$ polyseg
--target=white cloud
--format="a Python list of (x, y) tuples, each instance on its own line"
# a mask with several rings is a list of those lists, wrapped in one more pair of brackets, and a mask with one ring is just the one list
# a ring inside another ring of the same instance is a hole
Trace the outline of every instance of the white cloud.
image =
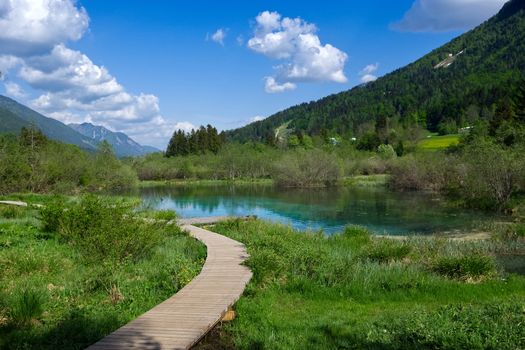
[[(89, 18), (84, 8), (78, 6), (76, 0), (0, 0), (0, 69), (3, 78), (9, 73), (9, 81), (4, 83), (6, 94), (29, 103), (32, 107), (46, 115), (66, 123), (87, 121), (104, 126), (112, 130), (123, 131), (140, 142), (163, 148), (175, 128), (186, 128), (189, 124), (184, 122), (178, 123), (168, 121), (160, 114), (159, 99), (154, 95), (145, 93), (135, 94), (128, 92), (106, 68), (96, 64), (86, 55), (79, 51), (70, 49), (65, 45), (69, 41), (79, 40), (88, 29)], [(22, 81), (30, 87), (31, 95), (21, 88), (17, 81)]]
[(266, 77), (265, 80), (265, 91), (269, 93), (278, 93), (283, 92), (289, 90), (293, 90), (296, 88), (296, 84), (289, 82), (285, 82), (281, 84), (276, 81), (274, 77)]
[(391, 27), (396, 30), (414, 32), (441, 32), (445, 31), (469, 29), (481, 23), (492, 15), (496, 14), (507, 0), (415, 0), (411, 7), (400, 21), (393, 23)]
[(365, 83), (372, 82), (376, 80), (377, 80), (377, 76), (370, 74), (366, 74), (362, 76), (361, 77), (360, 79), (361, 83)]
[(175, 129), (178, 130), (182, 130), (186, 132), (190, 132), (192, 129), (196, 130), (198, 129), (195, 125), (190, 122), (185, 121), (183, 122), (177, 122), (175, 125)]
[(7, 95), (17, 99), (21, 99), (26, 97), (26, 94), (22, 88), (17, 84), (13, 82), (6, 82), (5, 84), (4, 82), (5, 91)]
[(322, 45), (320, 39), (316, 34), (317, 30), (316, 25), (308, 23), (300, 18), (284, 18), (277, 12), (264, 11), (256, 17), (256, 24), (253, 37), (248, 40), (248, 47), (255, 52), (262, 54), (270, 58), (282, 61), (275, 69), (275, 74), (271, 77), (267, 77), (265, 87), (267, 92), (281, 92), (297, 88), (295, 83), (304, 82), (324, 82), (328, 81), (341, 83), (345, 83), (347, 79), (343, 70), (348, 57), (346, 53), (329, 44)]
[(380, 64), (376, 63), (374, 64), (370, 64), (364, 67), (359, 73), (361, 83), (366, 83), (371, 82), (377, 80), (377, 76), (372, 73), (375, 73), (378, 69)]
[(237, 36), (236, 41), (239, 46), (243, 46), (245, 41), (243, 36), (242, 35), (238, 35), (240, 36)]
[(2, 77), (4, 77), (9, 70), (19, 65), (23, 62), (23, 60), (17, 57), (10, 55), (0, 55), (0, 72), (2, 73)]
[(215, 42), (221, 44), (219, 45), (224, 45), (224, 41), (227, 35), (227, 30), (222, 28), (220, 28), (217, 30), (211, 36), (211, 40)]
[(84, 8), (76, 6), (76, 2), (71, 0), (0, 0), (0, 53), (21, 56), (26, 56), (47, 51), (57, 44), (70, 40), (76, 40), (80, 39), (89, 26), (89, 18)]
[(60, 93), (65, 97), (77, 99), (82, 102), (90, 102), (102, 97), (118, 93), (123, 91), (123, 87), (109, 73), (105, 68), (94, 64), (88, 57), (80, 52), (66, 48), (62, 43), (53, 48), (51, 53), (43, 56), (39, 56), (26, 59), (24, 64), (19, 73), (20, 77), (36, 89)]
[(255, 116), (250, 119), (250, 123), (251, 123), (264, 120), (265, 118), (265, 117), (257, 115), (258, 116)]
[(379, 68), (379, 64), (377, 63), (373, 64), (370, 64), (366, 66), (360, 71), (360, 75), (364, 75), (374, 73)]

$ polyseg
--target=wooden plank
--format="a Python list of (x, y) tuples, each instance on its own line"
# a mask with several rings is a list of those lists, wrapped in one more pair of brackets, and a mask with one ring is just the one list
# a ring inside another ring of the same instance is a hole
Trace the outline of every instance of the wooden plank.
[(200, 274), (181, 290), (173, 296), (88, 348), (92, 350), (149, 349), (189, 349), (194, 345), (210, 330), (219, 322), (229, 309), (239, 298), (252, 275), (251, 271), (246, 266), (240, 265), (249, 257), (243, 244), (229, 238), (192, 225), (195, 224), (207, 224), (229, 219), (224, 217), (181, 220), (182, 228), (207, 246), (207, 258)]
[(28, 204), (24, 202), (18, 201), (2, 200), (1, 202), (0, 200), (0, 204), (11, 205), (16, 206), (20, 206), (27, 207), (28, 205)]

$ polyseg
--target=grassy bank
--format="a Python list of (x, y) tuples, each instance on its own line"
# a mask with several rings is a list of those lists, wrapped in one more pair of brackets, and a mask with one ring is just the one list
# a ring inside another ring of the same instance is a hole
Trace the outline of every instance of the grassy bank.
[[(45, 209), (0, 206), (0, 349), (82, 349), (169, 297), (192, 279), (200, 271), (205, 255), (205, 248), (199, 243), (180, 231), (176, 226), (167, 226), (166, 221), (150, 222), (130, 215), (137, 201), (110, 200), (99, 197), (58, 197), (27, 195), (15, 195), (11, 197), (45, 205)], [(173, 218), (172, 212), (155, 213), (139, 213), (139, 216), (160, 219)]]
[[(168, 186), (220, 186), (224, 185), (247, 186), (258, 185), (271, 186), (276, 185), (274, 180), (270, 179), (247, 179), (225, 180), (194, 180), (190, 179), (184, 180), (147, 180), (139, 182), (139, 187), (145, 188), (149, 187)], [(368, 187), (380, 187), (387, 186), (389, 178), (389, 176), (385, 174), (377, 174), (375, 175), (363, 175), (349, 176), (344, 178), (340, 181), (340, 185), (345, 186)]]
[(274, 185), (274, 181), (271, 179), (247, 179), (225, 180), (214, 180), (176, 179), (171, 180), (147, 180), (139, 182), (139, 187), (145, 188), (149, 187), (168, 186), (209, 186), (232, 185), (238, 186), (249, 185)]
[(524, 239), (517, 231), (488, 241), (476, 242), (453, 242), (440, 239), (411, 239), (403, 242), (384, 239), (373, 239), (366, 230), (358, 228), (347, 229), (344, 233), (329, 238), (294, 231), (286, 227), (258, 221), (233, 221), (214, 226), (213, 230), (245, 243), (251, 256), (248, 264), (255, 274), (244, 295), (236, 305), (238, 316), (236, 320), (217, 331), (200, 348), (277, 349), (459, 349), (516, 349), (525, 347), (525, 277), (506, 274), (493, 256), (499, 252), (524, 254)]

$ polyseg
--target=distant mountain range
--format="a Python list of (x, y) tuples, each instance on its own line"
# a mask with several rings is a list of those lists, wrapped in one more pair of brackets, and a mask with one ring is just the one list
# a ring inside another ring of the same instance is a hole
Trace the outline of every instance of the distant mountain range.
[(393, 118), (409, 122), (414, 119), (431, 130), (437, 130), (440, 123), (456, 123), (459, 128), (472, 117), (490, 118), (496, 106), (513, 97), (514, 93), (525, 77), (525, 0), (509, 0), (497, 14), (476, 28), (454, 39), (441, 47), (434, 50), (420, 59), (377, 80), (319, 100), (301, 104), (279, 112), (261, 121), (255, 122), (241, 128), (226, 132), (227, 138), (241, 142), (269, 139), (283, 124), (292, 130), (311, 135), (318, 135), (333, 132), (343, 135), (359, 133), (363, 124), (374, 122), (378, 116)]
[(117, 157), (132, 156), (138, 156), (159, 151), (158, 149), (148, 146), (142, 146), (123, 133), (113, 132), (103, 127), (94, 125), (87, 123), (68, 126), (57, 120), (45, 116), (21, 104), (10, 98), (0, 95), (0, 133), (13, 133), (18, 134), (22, 127), (34, 126), (41, 130), (48, 138), (57, 141), (78, 146), (82, 149), (89, 151), (95, 151), (99, 143), (104, 140), (111, 144)]
[(42, 131), (48, 138), (65, 143), (76, 145), (85, 150), (92, 151), (96, 150), (97, 144), (94, 140), (84, 136), (62, 123), (54, 119), (46, 117), (39, 113), (7, 97), (0, 95), (0, 132), (14, 133), (18, 134), (21, 128), (33, 125)]
[(69, 127), (81, 134), (97, 142), (107, 141), (108, 143), (112, 145), (114, 152), (119, 156), (138, 156), (150, 153), (159, 152), (161, 151), (151, 146), (143, 146), (138, 143), (122, 132), (113, 132), (101, 126), (97, 126), (90, 123), (84, 123), (80, 124), (68, 124)]

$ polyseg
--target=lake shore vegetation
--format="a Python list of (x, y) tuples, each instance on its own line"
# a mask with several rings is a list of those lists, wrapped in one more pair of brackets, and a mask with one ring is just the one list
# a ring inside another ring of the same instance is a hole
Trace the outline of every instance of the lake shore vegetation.
[(496, 233), (488, 240), (472, 241), (453, 241), (442, 237), (412, 238), (403, 241), (384, 238), (376, 238), (364, 228), (348, 227), (344, 232), (328, 237), (316, 233), (298, 232), (286, 226), (256, 220), (246, 221), (236, 220), (215, 225), (210, 229), (246, 244), (250, 257), (247, 263), (255, 274), (245, 293), (236, 305), (237, 318), (211, 333), (197, 349), (295, 349), (299, 348), (348, 349), (434, 349), (438, 348), (503, 349), (515, 349), (525, 346), (525, 329), (520, 326), (525, 320), (524, 277), (506, 272), (496, 258), (500, 254), (523, 251), (525, 247), (525, 238), (517, 225)]
[(111, 198), (91, 195), (78, 197), (63, 197), (40, 195), (8, 196), (29, 202), (29, 207), (0, 206), (0, 349), (36, 348), (41, 349), (83, 349), (174, 294), (198, 274), (205, 259), (205, 247), (180, 230), (176, 225), (166, 223), (175, 217), (174, 213), (137, 211), (138, 199)]

